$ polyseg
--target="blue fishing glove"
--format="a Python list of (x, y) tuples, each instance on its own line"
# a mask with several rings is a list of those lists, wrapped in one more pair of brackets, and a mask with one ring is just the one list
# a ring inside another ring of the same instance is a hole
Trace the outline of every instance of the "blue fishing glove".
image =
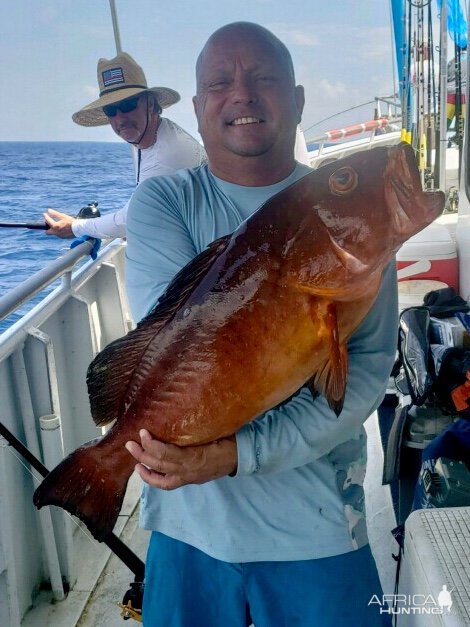
[(70, 246), (70, 250), (82, 243), (88, 240), (96, 240), (89, 254), (94, 261), (97, 257), (97, 254), (101, 245), (101, 240), (84, 235), (78, 238), (74, 239)]

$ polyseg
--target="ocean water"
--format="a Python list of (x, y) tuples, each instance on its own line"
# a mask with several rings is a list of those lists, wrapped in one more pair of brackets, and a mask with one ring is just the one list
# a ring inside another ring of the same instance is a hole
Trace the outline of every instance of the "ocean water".
[[(43, 222), (43, 212), (50, 207), (75, 215), (84, 206), (96, 200), (102, 214), (120, 208), (130, 196), (134, 188), (134, 179), (131, 147), (123, 142), (0, 142), (0, 221), (29, 222)], [(0, 297), (68, 249), (72, 240), (64, 240), (46, 235), (44, 231), (15, 228), (0, 228)], [(20, 317), (13, 315), (0, 323), (0, 333)], [(33, 299), (35, 304), (53, 288), (49, 288)], [(24, 305), (19, 312), (22, 316), (31, 306)]]

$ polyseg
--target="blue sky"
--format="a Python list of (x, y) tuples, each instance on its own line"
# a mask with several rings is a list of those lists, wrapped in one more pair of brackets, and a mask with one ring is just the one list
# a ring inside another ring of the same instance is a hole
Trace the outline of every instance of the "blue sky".
[[(315, 123), (331, 114), (393, 92), (394, 85), (389, 0), (214, 0), (116, 0), (123, 49), (131, 54), (144, 69), (150, 86), (163, 85), (176, 89), (182, 96), (181, 102), (167, 110), (167, 115), (198, 137), (191, 101), (195, 89), (194, 62), (207, 37), (217, 28), (232, 21), (245, 20), (260, 23), (271, 30), (284, 41), (292, 53), (298, 83), (305, 85), (307, 102), (302, 125), (308, 138), (330, 128), (369, 119), (374, 108), (370, 106), (311, 128)], [(42, 140), (112, 141), (117, 139), (110, 127), (86, 128), (74, 125), (71, 114), (97, 97), (96, 66), (99, 57), (112, 58), (116, 53), (108, 0), (0, 0), (2, 19), (0, 23), (0, 50), (2, 62), (2, 88), (0, 94), (0, 140)]]

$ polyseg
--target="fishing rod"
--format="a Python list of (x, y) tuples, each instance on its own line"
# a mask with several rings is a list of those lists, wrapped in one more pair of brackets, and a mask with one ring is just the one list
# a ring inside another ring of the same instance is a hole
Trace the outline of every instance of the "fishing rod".
[[(0, 228), (22, 228), (38, 230), (46, 230), (50, 229), (50, 225), (45, 222), (11, 222), (0, 222)], [(77, 219), (87, 219), (100, 217), (100, 212), (98, 208), (98, 202), (95, 201), (81, 208), (75, 217)]]
[(429, 56), (427, 88), (427, 102), (429, 121), (426, 131), (427, 161), (428, 167), (427, 188), (435, 189), (434, 173), (434, 166), (432, 156), (432, 152), (435, 136), (437, 107), (436, 104), (436, 87), (434, 61), (434, 43), (433, 36), (432, 13), (431, 3), (428, 4), (427, 27), (427, 43), (429, 52)]
[(41, 230), (48, 230), (51, 226), (46, 223), (34, 222), (30, 223), (24, 222), (0, 222), (0, 228), (21, 228)]
[[(121, 615), (125, 620), (133, 618), (141, 623), (141, 614), (145, 569), (145, 565), (136, 554), (112, 532), (103, 539), (103, 543), (128, 567), (135, 576), (134, 582), (130, 584), (131, 588), (125, 593), (122, 604), (118, 604), (122, 611)], [(46, 467), (21, 441), (17, 439), (9, 429), (0, 421), (0, 434), (42, 477), (46, 477), (50, 473)]]

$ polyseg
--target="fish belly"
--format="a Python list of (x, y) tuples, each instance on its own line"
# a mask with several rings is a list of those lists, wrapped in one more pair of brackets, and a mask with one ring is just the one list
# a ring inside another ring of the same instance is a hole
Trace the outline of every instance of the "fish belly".
[(274, 296), (269, 289), (258, 294), (258, 298), (228, 316), (223, 324), (211, 317), (211, 307), (203, 308), (168, 343), (166, 351), (158, 357), (151, 373), (137, 395), (137, 399), (132, 411), (134, 421), (147, 428), (158, 439), (180, 445), (202, 444), (234, 433), (242, 426), (295, 393), (329, 357), (324, 318), (329, 301), (324, 301), (303, 293), (287, 290)]

